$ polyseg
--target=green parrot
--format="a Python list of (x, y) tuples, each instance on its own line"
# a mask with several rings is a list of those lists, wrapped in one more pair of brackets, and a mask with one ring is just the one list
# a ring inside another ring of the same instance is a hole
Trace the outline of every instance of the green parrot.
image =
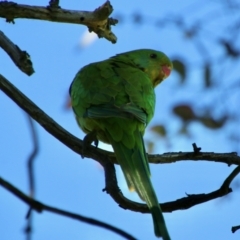
[(172, 69), (172, 64), (168, 57), (163, 53), (155, 50), (147, 49), (141, 49), (119, 54), (104, 61), (89, 64), (81, 69), (76, 75), (70, 87), (70, 93), (72, 106), (78, 124), (83, 131), (88, 134), (90, 140), (99, 140), (112, 145), (118, 162), (124, 174), (127, 183), (130, 190), (135, 190), (141, 199), (146, 202), (151, 212), (154, 226), (155, 235), (166, 240), (170, 239), (159, 203), (150, 179), (150, 170), (147, 156), (144, 145), (143, 137), (145, 129), (154, 115), (155, 105), (155, 95), (154, 88), (166, 78), (169, 76)]

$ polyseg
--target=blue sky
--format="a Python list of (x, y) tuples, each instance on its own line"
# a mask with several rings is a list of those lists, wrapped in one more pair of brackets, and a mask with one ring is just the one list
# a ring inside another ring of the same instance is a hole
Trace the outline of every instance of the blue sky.
[[(180, 32), (173, 28), (162, 29), (146, 24), (141, 26), (131, 24), (130, 14), (139, 11), (147, 15), (146, 22), (150, 21), (151, 17), (159, 17), (177, 13), (184, 9), (191, 19), (193, 7), (187, 7), (191, 1), (178, 2), (160, 1), (145, 1), (131, 2), (124, 3), (116, 1), (111, 1), (116, 13), (122, 13), (129, 18), (122, 23), (112, 28), (118, 39), (117, 44), (112, 44), (104, 39), (98, 39), (88, 47), (81, 49), (79, 45), (81, 38), (86, 30), (85, 26), (30, 20), (17, 19), (15, 25), (9, 24), (2, 19), (0, 23), (1, 30), (15, 43), (23, 50), (27, 51), (31, 56), (35, 72), (31, 77), (26, 76), (15, 66), (5, 52), (0, 51), (1, 67), (1, 73), (43, 110), (63, 127), (76, 136), (82, 139), (84, 135), (78, 128), (72, 112), (64, 109), (69, 86), (77, 71), (83, 66), (89, 63), (102, 60), (118, 53), (141, 48), (150, 48), (163, 51), (172, 58), (180, 55), (195, 62), (199, 61), (200, 57), (192, 44)], [(83, 159), (46, 132), (42, 127), (36, 124), (40, 147), (40, 151), (35, 163), (36, 193), (36, 199), (50, 205), (103, 221), (127, 231), (138, 239), (155, 239), (151, 218), (150, 214), (143, 214), (121, 209), (106, 193), (102, 192), (104, 185), (104, 172), (98, 163), (90, 159)], [(187, 101), (201, 96), (202, 84), (199, 76), (202, 70), (193, 69), (189, 74), (187, 87), (180, 87), (179, 82), (179, 77), (175, 72), (156, 89), (157, 101), (155, 116), (150, 126), (159, 123), (165, 123), (173, 138), (169, 140), (171, 144), (167, 144), (165, 140), (160, 140), (153, 152), (158, 153), (173, 151), (192, 151), (191, 143), (195, 142), (202, 147), (203, 151), (226, 152), (236, 151), (235, 146), (228, 144), (224, 144), (225, 136), (224, 131), (208, 131), (196, 122), (189, 127), (194, 133), (190, 138), (174, 135), (178, 128), (180, 123), (171, 115), (170, 106), (179, 101)], [(205, 203), (184, 211), (178, 211), (164, 214), (167, 225), (172, 238), (180, 240), (189, 239), (238, 239), (240, 233), (231, 234), (231, 227), (240, 223), (239, 212), (238, 213), (240, 194), (236, 191), (227, 197)], [(1, 114), (0, 134), (0, 176), (28, 194), (28, 184), (26, 160), (32, 150), (32, 142), (26, 115), (15, 103), (0, 91), (0, 110)], [(218, 188), (226, 177), (234, 168), (226, 165), (207, 162), (182, 162), (173, 164), (159, 165), (151, 165), (153, 183), (160, 202), (165, 202), (184, 197), (186, 193), (193, 194), (210, 192)], [(121, 237), (109, 231), (46, 212), (40, 214), (34, 213), (33, 220), (33, 240), (52, 239), (122, 239)], [(4, 189), (0, 187), (0, 205), (1, 239), (5, 240), (26, 238), (23, 232), (26, 223), (25, 216), (29, 207)], [(99, 1), (61, 1), (61, 7), (70, 9), (93, 10), (104, 2)], [(140, 201), (136, 194), (129, 193), (119, 167), (116, 167), (119, 185), (125, 195), (133, 200)], [(208, 7), (198, 11), (199, 18), (207, 13), (215, 3), (211, 2)], [(35, 5), (47, 5), (47, 1), (34, 1)], [(24, 0), (17, 3), (32, 4), (32, 1)], [(147, 132), (146, 139), (152, 139), (151, 133)], [(196, 3), (196, 9), (202, 6)], [(217, 33), (219, 28), (214, 28)], [(220, 50), (216, 49), (216, 55)]]

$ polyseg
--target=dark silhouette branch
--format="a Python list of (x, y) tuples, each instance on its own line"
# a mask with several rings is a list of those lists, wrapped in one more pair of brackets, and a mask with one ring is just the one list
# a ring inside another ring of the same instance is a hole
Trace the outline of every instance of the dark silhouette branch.
[[(111, 196), (122, 208), (144, 213), (149, 213), (147, 205), (131, 201), (124, 197), (118, 186), (115, 171), (114, 164), (117, 164), (114, 154), (103, 150), (89, 146), (84, 153), (82, 151), (82, 141), (78, 139), (66, 131), (43, 112), (12, 85), (6, 84), (4, 77), (0, 76), (0, 88), (23, 109), (40, 124), (53, 136), (77, 153), (93, 159), (97, 161), (104, 167), (106, 186), (104, 190), (111, 195)], [(59, 22), (66, 22), (87, 25), (89, 30), (97, 33), (99, 37), (104, 37), (112, 42), (116, 42), (116, 37), (111, 31), (110, 26), (118, 22), (114, 19), (108, 18), (112, 11), (110, 3), (106, 1), (105, 5), (109, 4), (110, 8), (106, 10), (104, 5), (93, 12), (76, 11), (72, 11), (61, 9), (59, 5), (59, 0), (50, 0), (48, 8), (41, 7), (21, 5), (11, 2), (0, 2), (0, 17), (4, 16), (8, 22), (14, 22), (14, 18), (28, 18)], [(191, 152), (166, 153), (161, 155), (148, 155), (150, 163), (173, 163), (179, 161), (197, 161), (201, 160), (219, 162), (231, 165), (233, 164), (238, 165), (229, 175), (218, 190), (205, 194), (189, 194), (185, 197), (171, 202), (160, 204), (164, 212), (170, 212), (182, 209), (187, 209), (197, 204), (200, 204), (226, 195), (232, 191), (230, 185), (234, 178), (239, 174), (240, 168), (240, 157), (235, 153), (225, 153), (201, 152), (195, 143)], [(24, 72), (31, 76), (33, 70), (29, 73), (23, 63), (29, 61), (29, 55), (24, 51), (22, 51), (15, 45), (0, 31), (0, 45), (9, 55), (18, 67)], [(183, 23), (176, 18), (166, 22), (172, 22), (186, 33), (188, 38), (194, 38), (195, 47), (206, 60), (211, 60), (206, 65), (213, 65), (213, 58), (207, 54), (207, 49), (201, 41), (196, 40), (198, 30), (201, 29), (201, 25), (194, 25), (187, 29)], [(232, 42), (223, 40), (222, 44), (226, 51), (229, 57), (237, 58), (239, 55), (239, 50), (232, 47)], [(238, 230), (240, 226), (232, 226), (232, 233)], [(61, 214), (62, 210), (53, 208), (53, 212)], [(138, 14), (135, 21), (141, 22), (142, 17)], [(33, 200), (37, 209), (39, 202)], [(22, 200), (24, 193), (19, 195)], [(104, 16), (104, 20), (101, 20), (101, 16)], [(98, 16), (97, 12), (103, 14)], [(41, 206), (51, 207), (42, 204)], [(31, 209), (28, 215), (31, 215)], [(108, 14), (104, 15), (108, 10)], [(162, 25), (166, 23), (162, 21)], [(24, 59), (21, 59), (21, 54)]]
[[(6, 79), (0, 74), (0, 89), (7, 95), (21, 108), (25, 111), (43, 127), (48, 132), (68, 147), (80, 155), (82, 154), (82, 141), (65, 130), (52, 119), (48, 116), (29, 99), (23, 94)], [(148, 213), (149, 211), (147, 205), (131, 201), (124, 197), (119, 188), (117, 182), (114, 165), (116, 161), (114, 153), (102, 150), (92, 146), (88, 146), (84, 151), (84, 156), (92, 159), (100, 163), (103, 167), (105, 171), (105, 178), (106, 186), (104, 190), (111, 195), (111, 196), (122, 208), (144, 213)], [(200, 160), (211, 161), (240, 165), (240, 157), (235, 154), (237, 153), (209, 153), (181, 152), (179, 153), (168, 153), (160, 155), (148, 155), (151, 162), (158, 163), (169, 163), (186, 160), (193, 160), (195, 161)], [(225, 195), (232, 191), (229, 186), (234, 177), (239, 173), (239, 167), (237, 167), (224, 182), (222, 186), (217, 190), (207, 194), (192, 194), (178, 200), (161, 204), (162, 210), (165, 212), (171, 212), (177, 210), (187, 209), (195, 205), (203, 203)]]
[(199, 146), (198, 148), (196, 143), (194, 143), (192, 144), (194, 153), (196, 154), (200, 153), (201, 149)]
[(49, 7), (54, 9), (55, 8), (60, 8), (59, 4), (59, 0), (50, 0), (49, 3)]
[(30, 55), (25, 51), (23, 51), (8, 38), (7, 37), (1, 30), (0, 32), (0, 47), (9, 55), (12, 60), (21, 71), (25, 73), (29, 76), (33, 74), (34, 72), (34, 71), (31, 60), (30, 59)]
[(236, 226), (233, 226), (231, 230), (232, 232), (233, 233), (234, 233), (238, 230), (240, 229), (240, 225)]
[(29, 180), (29, 193), (30, 197), (34, 198), (35, 196), (35, 187), (34, 170), (34, 160), (35, 160), (37, 155), (39, 152), (39, 143), (35, 126), (33, 120), (28, 114), (27, 117), (29, 124), (33, 146), (32, 152), (31, 152), (27, 161), (28, 172)]
[[(28, 172), (29, 182), (29, 196), (32, 198), (36, 197), (35, 196), (35, 186), (34, 167), (34, 161), (39, 152), (39, 143), (36, 130), (33, 119), (27, 114), (26, 115), (28, 120), (30, 132), (31, 132), (31, 135), (33, 146), (32, 152), (31, 152), (27, 161)], [(27, 222), (26, 226), (25, 231), (27, 238), (25, 239), (30, 240), (31, 240), (32, 236), (32, 209), (30, 208), (27, 215)]]
[[(26, 112), (36, 121), (48, 132), (56, 138), (65, 145), (71, 149), (75, 152), (81, 155), (82, 153), (82, 141), (64, 129), (38, 107), (20, 91), (13, 85), (4, 77), (0, 73), (0, 89), (10, 98), (21, 108)], [(225, 163), (229, 165), (233, 164), (240, 165), (240, 158), (235, 152), (229, 153), (200, 152), (196, 154), (197, 153), (191, 152), (168, 152), (170, 153), (158, 154), (149, 154), (148, 157), (150, 163), (172, 163), (180, 161), (197, 161), (201, 160), (214, 162)], [(113, 163), (118, 164), (115, 157), (114, 153), (107, 151), (91, 146), (87, 148), (88, 151), (84, 152), (84, 157), (92, 158), (97, 161), (101, 164), (106, 162), (105, 157)]]
[(236, 152), (226, 153), (203, 152), (200, 152), (196, 154), (195, 152), (167, 152), (169, 153), (150, 155), (148, 155), (149, 161), (151, 163), (156, 163), (154, 164), (163, 163), (173, 163), (181, 161), (199, 161), (199, 160), (223, 163), (227, 164), (229, 166), (233, 164), (236, 165), (240, 165), (240, 156), (238, 156)]
[[(64, 129), (59, 125), (51, 118), (49, 117), (29, 99), (20, 91), (5, 78), (0, 74), (0, 89), (7, 95), (21, 108), (26, 112), (36, 121), (48, 132), (52, 135), (54, 136), (61, 142), (80, 155), (82, 151), (82, 141), (71, 134)], [(85, 157), (92, 157), (96, 155), (97, 155), (98, 151), (92, 147), (91, 150), (93, 150), (90, 154), (86, 153)]]
[(0, 177), (0, 185), (12, 193), (17, 197), (19, 198), (27, 204), (33, 209), (40, 213), (44, 211), (46, 211), (61, 215), (67, 217), (96, 226), (109, 230), (118, 234), (127, 239), (132, 240), (137, 240), (134, 237), (122, 230), (104, 222), (96, 220), (92, 218), (85, 217), (81, 215), (73, 213), (53, 207), (50, 206), (42, 203), (33, 199), (22, 192), (11, 184)]
[(109, 1), (106, 1), (104, 4), (93, 11), (80, 11), (63, 9), (58, 6), (50, 1), (49, 5), (48, 7), (36, 6), (32, 6), (19, 4), (12, 2), (2, 1), (0, 4), (0, 17), (5, 18), (7, 22), (14, 22), (14, 19), (18, 18), (22, 18), (43, 20), (55, 22), (65, 23), (78, 24), (86, 25), (90, 32), (95, 32), (99, 38), (105, 38), (115, 44), (118, 38), (112, 33), (111, 29), (111, 25), (115, 25), (118, 21), (116, 19), (108, 18), (111, 13), (113, 12), (113, 8)]
[[(218, 190), (205, 194), (206, 193), (200, 194), (187, 194), (187, 197), (182, 198), (175, 201), (160, 204), (163, 212), (170, 212), (178, 210), (182, 210), (187, 209), (199, 204), (218, 198), (226, 195), (233, 191), (230, 187), (231, 182), (237, 175), (240, 171), (240, 166), (237, 166), (231, 173), (224, 181), (222, 185)], [(121, 207), (124, 209), (128, 209), (134, 211), (144, 213), (149, 213), (149, 210), (146, 204), (143, 204), (132, 201), (124, 197), (117, 185), (116, 180), (116, 176), (113, 176), (113, 171), (108, 170), (113, 166), (110, 166), (110, 162), (107, 170), (104, 166), (106, 181), (109, 177), (112, 183), (105, 189), (119, 205)]]

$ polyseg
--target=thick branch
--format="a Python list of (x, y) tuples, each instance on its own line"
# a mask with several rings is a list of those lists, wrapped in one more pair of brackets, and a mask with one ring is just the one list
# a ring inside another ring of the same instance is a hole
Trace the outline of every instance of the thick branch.
[(77, 24), (82, 24), (88, 27), (90, 32), (92, 31), (96, 33), (99, 38), (103, 37), (107, 39), (113, 43), (116, 43), (117, 38), (111, 31), (111, 25), (115, 25), (118, 21), (116, 19), (108, 18), (113, 11), (113, 8), (108, 0), (103, 5), (91, 12), (89, 11), (79, 11), (63, 9), (59, 7), (54, 7), (51, 5), (47, 7), (36, 6), (32, 6), (19, 4), (12, 2), (2, 1), (0, 4), (0, 17), (5, 18), (9, 22), (14, 22), (14, 19), (18, 18), (22, 18), (43, 20), (57, 22)]
[[(48, 132), (55, 137), (64, 144), (74, 151), (79, 154), (82, 152), (82, 141), (71, 134), (64, 129), (59, 125), (51, 118), (49, 117), (29, 99), (5, 78), (0, 74), (0, 89), (7, 95), (21, 108), (26, 112), (35, 120)], [(91, 148), (95, 151), (93, 151), (94, 155), (97, 154), (97, 149)], [(93, 157), (92, 154), (88, 155), (87, 153), (86, 157)]]
[(74, 219), (93, 225), (107, 229), (116, 233), (130, 240), (135, 240), (137, 239), (120, 229), (113, 226), (109, 224), (90, 218), (77, 214), (66, 211), (44, 204), (29, 197), (11, 184), (0, 177), (0, 185), (12, 193), (23, 201), (30, 206), (30, 207), (38, 212), (46, 211), (58, 214), (67, 217)]
[[(8, 38), (6, 36), (1, 30), (0, 32), (0, 47), (7, 53), (18, 68), (29, 76), (33, 74), (34, 72), (34, 71), (31, 60), (30, 59), (30, 55), (25, 51), (23, 51)], [(1, 7), (1, 2), (0, 5)]]
[[(77, 138), (65, 130), (49, 117), (30, 100), (23, 94), (1, 75), (0, 76), (0, 88), (20, 107), (25, 111), (52, 135), (75, 152), (81, 155), (82, 153), (82, 141)], [(113, 164), (116, 160), (114, 154), (91, 146), (84, 150), (84, 156), (91, 158), (99, 162), (104, 167), (105, 173), (106, 188), (104, 190), (111, 195), (114, 200), (123, 208), (144, 213), (148, 213), (149, 211), (148, 207), (144, 204), (137, 203), (129, 200), (123, 196), (117, 184), (115, 169)], [(207, 194), (199, 194), (189, 195), (186, 197), (171, 202), (160, 204), (164, 212), (171, 212), (177, 210), (189, 208), (193, 206), (225, 195), (231, 192), (229, 186), (234, 177), (238, 174), (240, 167), (237, 167), (224, 182), (220, 189)], [(217, 157), (221, 158), (221, 162), (230, 164), (230, 163), (239, 165), (240, 159), (235, 153), (222, 154), (206, 153), (167, 153), (169, 154), (157, 155), (149, 155), (149, 159), (153, 159), (155, 163), (164, 163), (180, 161), (186, 158), (190, 160), (207, 160), (209, 156), (211, 161), (217, 161)]]

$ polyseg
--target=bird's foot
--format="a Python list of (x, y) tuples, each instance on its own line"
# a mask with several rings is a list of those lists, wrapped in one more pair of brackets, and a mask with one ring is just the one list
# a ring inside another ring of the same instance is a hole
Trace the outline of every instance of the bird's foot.
[(97, 138), (96, 131), (93, 131), (89, 133), (84, 137), (83, 142), (82, 152), (81, 157), (84, 158), (84, 153), (85, 153), (87, 148), (92, 144), (93, 141), (94, 143), (94, 144), (97, 148), (98, 146), (98, 144), (99, 142)]

